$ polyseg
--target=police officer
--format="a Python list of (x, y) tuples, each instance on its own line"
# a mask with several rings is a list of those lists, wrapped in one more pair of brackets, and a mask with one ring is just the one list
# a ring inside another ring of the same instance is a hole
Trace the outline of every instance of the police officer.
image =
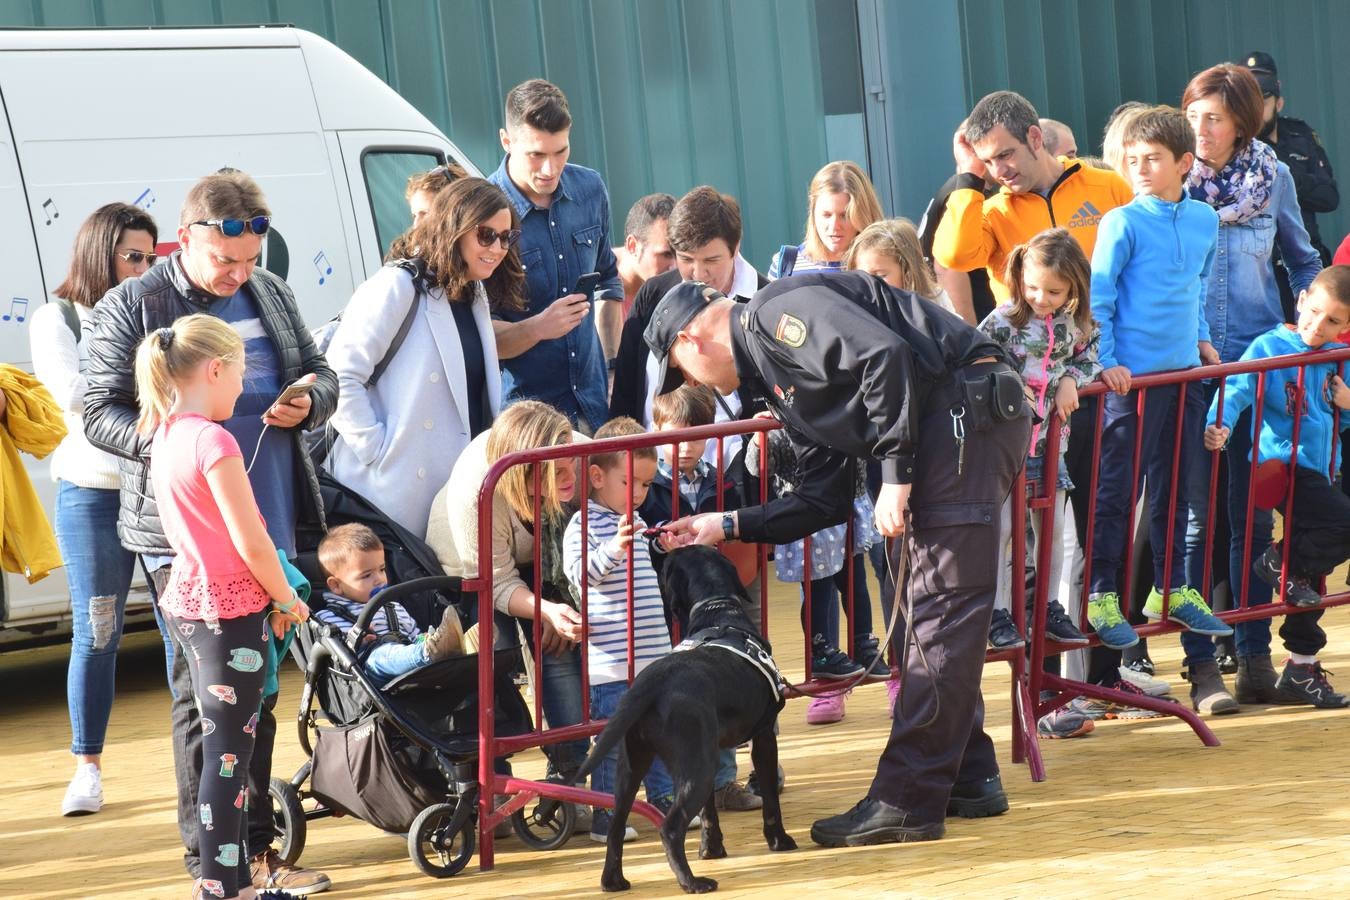
[[(1260, 85), (1264, 101), (1264, 114), (1262, 130), (1258, 136), (1275, 150), (1278, 158), (1289, 167), (1294, 178), (1298, 202), (1312, 246), (1318, 251), (1324, 267), (1331, 264), (1332, 256), (1321, 237), (1316, 214), (1333, 212), (1339, 205), (1338, 188), (1325, 150), (1316, 131), (1302, 119), (1280, 115), (1285, 104), (1275, 62), (1269, 54), (1262, 51), (1252, 51), (1243, 60)], [(1277, 277), (1287, 320), (1293, 321), (1294, 301), (1283, 262), (1277, 262)]]
[(664, 393), (687, 381), (729, 392), (745, 384), (757, 387), (785, 428), (799, 457), (803, 476), (796, 491), (763, 505), (681, 519), (670, 527), (707, 545), (730, 539), (784, 544), (846, 519), (851, 508), (854, 457), (879, 459), (883, 482), (876, 504), (876, 526), (887, 537), (905, 536), (912, 573), (909, 581), (912, 639), (906, 652), (904, 685), (889, 739), (867, 797), (847, 812), (815, 822), (811, 838), (828, 846), (940, 838), (945, 814), (996, 815), (1008, 809), (991, 741), (982, 729), (983, 705), (979, 685), (995, 591), (999, 510), (1026, 455), (1030, 418), (1021, 382), (999, 346), (952, 314), (866, 274), (848, 272), (808, 274), (780, 280), (759, 291), (748, 304), (738, 304), (697, 282), (685, 282), (668, 291), (643, 335), (659, 365), (658, 392)]

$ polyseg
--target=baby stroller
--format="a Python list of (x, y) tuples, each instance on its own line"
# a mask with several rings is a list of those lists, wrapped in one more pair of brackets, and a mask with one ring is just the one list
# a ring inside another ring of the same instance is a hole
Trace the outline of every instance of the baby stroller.
[[(434, 877), (449, 877), (461, 871), (473, 857), (477, 836), (478, 802), (478, 658), (476, 654), (436, 661), (378, 686), (363, 671), (358, 650), (376, 615), (392, 616), (388, 604), (400, 602), (424, 630), (440, 620), (443, 604), (460, 600), (460, 579), (443, 576), (432, 551), (362, 498), (323, 475), (329, 524), (362, 520), (384, 540), (392, 586), (379, 593), (346, 633), (312, 619), (298, 628), (291, 653), (306, 676), (298, 714), (299, 742), (308, 759), (289, 781), (273, 777), (269, 789), (281, 857), (292, 863), (303, 853), (308, 820), (351, 814), (385, 831), (407, 836), (409, 855), (418, 870)], [(504, 736), (526, 733), (532, 729), (530, 714), (517, 686), (524, 667), (518, 646), (494, 650), (495, 733)], [(540, 799), (512, 816), (513, 831), (531, 849), (555, 849), (570, 837), (576, 816), (573, 806)], [(312, 565), (312, 554), (301, 553), (301, 570)], [(310, 581), (320, 584), (316, 565)]]

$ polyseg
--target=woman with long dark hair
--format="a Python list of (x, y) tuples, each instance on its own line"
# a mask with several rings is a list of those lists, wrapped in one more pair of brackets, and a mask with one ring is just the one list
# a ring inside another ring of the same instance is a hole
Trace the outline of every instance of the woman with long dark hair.
[[(356, 289), (326, 354), (342, 388), (332, 425), (338, 435), (327, 462), (333, 476), (379, 506), (386, 514), (420, 538), (425, 536), (432, 498), (448, 478), (456, 458), (473, 437), (490, 427), (501, 407), (501, 384), (490, 310), (521, 307), (524, 273), (515, 245), (520, 235), (519, 220), (503, 191), (481, 178), (460, 178), (435, 195), (430, 212), (392, 245), (389, 264)], [(383, 364), (383, 375), (372, 385), (372, 374)], [(410, 321), (400, 344), (395, 339)]]
[(108, 290), (128, 278), (140, 277), (156, 260), (157, 225), (143, 209), (123, 203), (110, 203), (91, 213), (78, 230), (67, 278), (54, 290), (55, 299), (35, 312), (29, 327), (34, 372), (64, 410), (67, 435), (51, 457), (51, 475), (57, 486), (55, 528), (70, 593), (72, 620), (72, 649), (67, 675), (67, 696), (77, 768), (61, 806), (63, 816), (97, 813), (102, 805), (101, 757), (114, 694), (116, 658), (135, 557), (116, 540), (119, 493), (118, 467), (114, 457), (90, 444), (82, 431), (88, 340), (92, 310)]

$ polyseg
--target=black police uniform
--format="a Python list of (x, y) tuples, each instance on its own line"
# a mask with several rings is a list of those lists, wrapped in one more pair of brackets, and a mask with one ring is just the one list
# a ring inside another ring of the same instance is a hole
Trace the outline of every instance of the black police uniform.
[(913, 484), (907, 533), (915, 642), (908, 653), (903, 691), (870, 795), (905, 810), (921, 822), (942, 822), (953, 784), (977, 783), (999, 774), (992, 743), (983, 730), (983, 705), (979, 685), (995, 591), (999, 536), (998, 513), (1028, 452), (1030, 412), (1004, 350), (959, 318), (908, 292), (892, 289), (878, 278), (850, 272), (797, 275), (771, 284), (730, 317), (733, 356), (741, 382), (759, 383), (772, 411), (783, 422), (799, 456), (803, 477), (795, 492), (738, 514), (743, 540), (784, 543), (846, 519), (853, 497), (853, 457), (879, 459), (885, 483)]
[[(1267, 140), (1276, 152), (1278, 158), (1289, 167), (1294, 180), (1301, 213), (1311, 244), (1321, 258), (1324, 267), (1331, 264), (1332, 254), (1321, 238), (1316, 214), (1333, 212), (1339, 206), (1339, 192), (1327, 154), (1315, 130), (1303, 120), (1279, 115), (1277, 122), (1278, 143)], [(1276, 248), (1276, 275), (1287, 320), (1295, 321), (1295, 302), (1283, 261), (1279, 259), (1277, 243)]]

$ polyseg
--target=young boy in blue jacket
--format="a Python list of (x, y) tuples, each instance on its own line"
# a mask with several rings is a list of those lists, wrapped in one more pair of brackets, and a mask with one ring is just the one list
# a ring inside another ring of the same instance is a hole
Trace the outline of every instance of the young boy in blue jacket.
[[(1328, 479), (1340, 470), (1340, 448), (1335, 448), (1336, 422), (1333, 407), (1350, 410), (1350, 390), (1339, 374), (1341, 362), (1308, 362), (1304, 367), (1304, 386), (1300, 396), (1298, 366), (1266, 372), (1261, 431), (1255, 446), (1254, 465), (1273, 460), (1287, 463), (1293, 455), (1293, 433), (1296, 411), (1300, 416), (1296, 464), (1290, 474), (1294, 513), (1286, 524), (1289, 553), (1286, 599), (1289, 606), (1315, 607), (1322, 599), (1313, 582), (1327, 575), (1350, 556), (1350, 499)], [(1324, 269), (1298, 299), (1296, 325), (1280, 325), (1257, 337), (1242, 356), (1242, 361), (1345, 347), (1336, 337), (1350, 326), (1350, 266), (1340, 265)], [(1318, 623), (1324, 610), (1313, 609), (1286, 617), (1279, 633), (1291, 655), (1276, 685), (1279, 702), (1337, 709), (1350, 706), (1350, 699), (1333, 690), (1316, 656), (1326, 643), (1326, 635)], [(1255, 402), (1257, 374), (1228, 376), (1221, 421), (1217, 396), (1209, 411), (1205, 448), (1214, 450), (1224, 446), (1239, 415)], [(1252, 567), (1260, 578), (1279, 588), (1284, 541), (1273, 544)]]
[[(1168, 594), (1168, 618), (1201, 635), (1228, 635), (1233, 631), (1214, 616), (1198, 591), (1184, 583), (1187, 471), (1200, 442), (1204, 409), (1202, 387), (1193, 383), (1182, 398), (1179, 385), (1149, 389), (1142, 414), (1137, 393), (1130, 390), (1132, 376), (1219, 362), (1205, 317), (1204, 288), (1215, 254), (1219, 218), (1210, 206), (1187, 198), (1182, 185), (1193, 163), (1194, 133), (1181, 111), (1161, 106), (1139, 114), (1123, 134), (1124, 168), (1137, 196), (1130, 204), (1110, 211), (1101, 220), (1092, 260), (1091, 306), (1100, 330), (1101, 378), (1114, 393), (1103, 396), (1105, 408), (1090, 571), (1089, 622), (1107, 647), (1123, 650), (1139, 640), (1121, 612), (1117, 581), (1127, 539), (1128, 511), (1138, 499), (1139, 485), (1132, 491), (1135, 437), (1141, 433), (1140, 472), (1149, 485), (1150, 540), (1153, 551), (1155, 582), (1143, 611), (1149, 619), (1162, 618), (1164, 592)], [(1181, 417), (1181, 457), (1172, 503), (1173, 439)], [(1163, 572), (1169, 522), (1172, 529), (1170, 571)]]

